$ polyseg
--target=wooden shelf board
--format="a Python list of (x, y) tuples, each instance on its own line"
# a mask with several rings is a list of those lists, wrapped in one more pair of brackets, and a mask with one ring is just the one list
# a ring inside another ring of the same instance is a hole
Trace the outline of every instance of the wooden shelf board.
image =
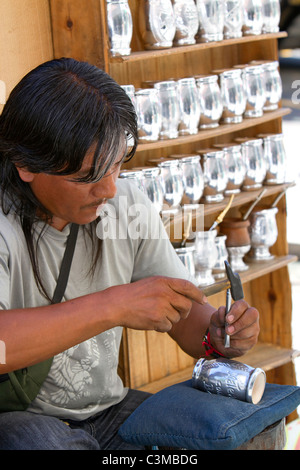
[(127, 56), (122, 56), (110, 57), (110, 63), (119, 62), (134, 62), (159, 58), (169, 56), (175, 56), (179, 54), (187, 53), (204, 50), (205, 49), (217, 48), (227, 46), (231, 46), (237, 44), (242, 44), (264, 40), (277, 39), (287, 37), (287, 32), (279, 32), (277, 33), (265, 34), (249, 36), (244, 36), (240, 38), (226, 39), (221, 41), (205, 43), (199, 43), (192, 45), (177, 47), (172, 47), (167, 49), (155, 50), (148, 50), (133, 52)]
[(250, 366), (255, 367), (259, 367), (266, 372), (270, 370), (283, 365), (291, 361), (300, 355), (300, 351), (292, 349), (284, 348), (268, 343), (262, 343), (258, 342), (258, 343), (250, 352), (239, 358), (236, 358), (237, 361), (242, 362)]
[[(246, 271), (239, 273), (242, 283), (245, 283), (272, 272), (288, 265), (289, 263), (297, 261), (297, 256), (291, 255), (284, 256), (275, 256), (272, 260), (256, 262), (252, 262), (246, 261), (250, 268)], [(227, 278), (223, 280), (218, 281), (212, 285), (201, 288), (207, 297), (223, 291), (230, 287), (230, 284)]]
[(231, 124), (221, 124), (216, 128), (205, 130), (200, 130), (197, 134), (179, 137), (174, 139), (162, 140), (146, 143), (142, 143), (138, 145), (136, 152), (140, 152), (163, 148), (167, 146), (177, 146), (188, 143), (198, 142), (230, 133), (236, 132), (256, 126), (275, 119), (281, 118), (286, 115), (290, 114), (291, 110), (288, 108), (278, 108), (276, 111), (266, 112), (261, 117), (251, 118), (245, 118), (241, 123)]
[[(300, 351), (280, 347), (273, 344), (265, 343), (258, 343), (250, 352), (239, 358), (236, 358), (237, 361), (245, 363), (252, 367), (261, 367), (265, 372), (288, 363), (300, 355)], [(177, 383), (192, 379), (193, 367), (192, 366), (153, 382), (140, 387), (139, 390), (155, 393), (167, 387)]]
[[(250, 202), (255, 200), (257, 196), (261, 193), (262, 189), (267, 189), (263, 197), (271, 196), (279, 193), (289, 188), (290, 187), (295, 186), (295, 182), (287, 182), (287, 183), (275, 185), (267, 185), (253, 191), (242, 191), (234, 196), (231, 207), (242, 206)], [(204, 214), (205, 216), (220, 212), (226, 207), (230, 197), (224, 197), (223, 201), (216, 203), (204, 204)]]

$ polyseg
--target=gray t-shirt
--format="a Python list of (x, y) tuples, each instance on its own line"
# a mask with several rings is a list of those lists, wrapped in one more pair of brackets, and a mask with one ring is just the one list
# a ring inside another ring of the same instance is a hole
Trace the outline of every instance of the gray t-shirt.
[[(132, 185), (124, 180), (118, 180), (118, 195), (105, 206), (96, 233), (103, 240), (101, 255), (94, 274), (90, 274), (93, 247), (89, 236), (84, 229), (80, 227), (69, 279), (63, 300), (67, 300), (91, 293), (103, 290), (109, 287), (129, 283), (153, 275), (162, 275), (193, 280), (173, 249), (164, 231), (160, 218), (148, 199)], [(122, 327), (117, 327), (102, 333), (55, 356), (50, 372), (34, 402), (29, 406), (29, 411), (65, 418), (82, 420), (122, 400), (127, 391), (117, 373), (119, 350), (122, 333)], [(13, 214), (6, 216), (0, 210), (0, 309), (24, 308), (47, 305), (48, 301), (38, 291), (33, 274), (24, 236), (18, 220)], [(61, 233), (48, 225), (39, 242), (39, 259), (40, 271), (47, 290), (50, 294), (54, 292), (70, 226), (68, 224)], [(36, 226), (38, 234), (41, 228)]]

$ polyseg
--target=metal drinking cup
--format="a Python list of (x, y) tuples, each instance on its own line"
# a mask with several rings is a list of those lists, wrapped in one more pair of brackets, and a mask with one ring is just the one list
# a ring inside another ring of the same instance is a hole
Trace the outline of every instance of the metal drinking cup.
[(131, 51), (130, 45), (133, 32), (133, 25), (130, 7), (127, 0), (106, 0), (108, 33), (110, 44), (110, 52), (112, 56), (125, 55), (130, 55)]

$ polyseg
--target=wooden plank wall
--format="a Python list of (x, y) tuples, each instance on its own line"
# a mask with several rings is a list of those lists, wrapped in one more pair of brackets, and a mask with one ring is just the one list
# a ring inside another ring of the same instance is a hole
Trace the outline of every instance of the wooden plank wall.
[(0, 89), (2, 92), (0, 102), (0, 112), (2, 111), (3, 105), (12, 89), (26, 73), (44, 61), (52, 59), (53, 57), (52, 35), (51, 30), (49, 5), (48, 0), (1, 0), (0, 5)]

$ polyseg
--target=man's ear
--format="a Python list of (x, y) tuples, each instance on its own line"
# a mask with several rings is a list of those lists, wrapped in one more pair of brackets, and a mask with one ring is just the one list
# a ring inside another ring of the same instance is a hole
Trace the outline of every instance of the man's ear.
[(22, 181), (29, 183), (33, 181), (35, 175), (36, 174), (29, 171), (25, 168), (21, 167), (18, 167), (16, 164), (16, 168)]

